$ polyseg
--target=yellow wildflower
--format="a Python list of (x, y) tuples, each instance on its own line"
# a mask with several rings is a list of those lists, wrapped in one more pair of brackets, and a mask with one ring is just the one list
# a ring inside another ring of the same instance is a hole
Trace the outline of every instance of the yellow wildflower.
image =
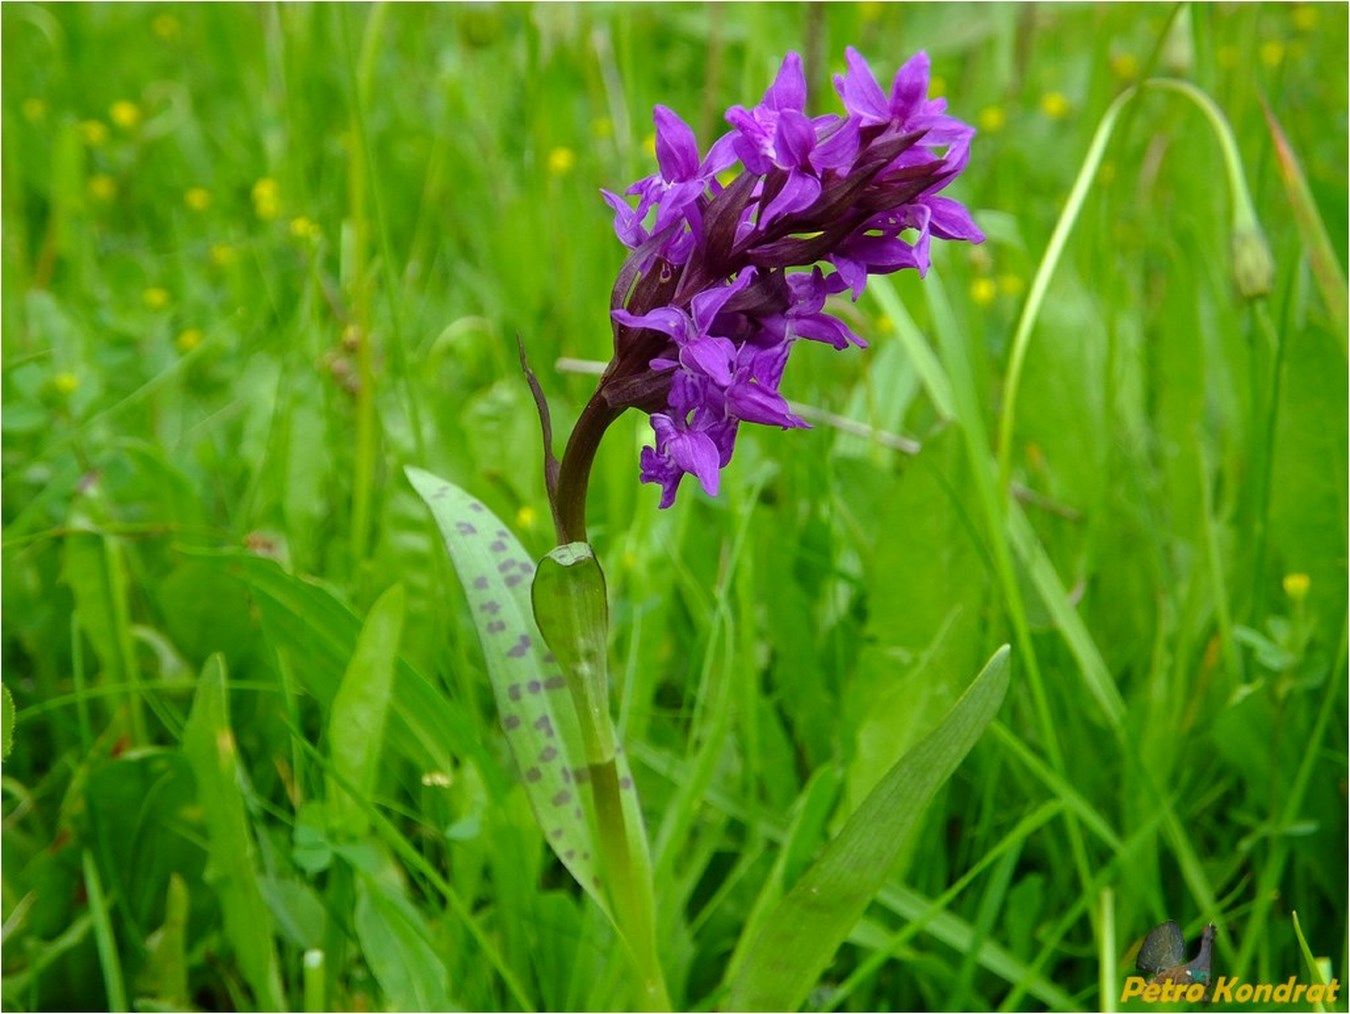
[(310, 241), (317, 240), (322, 234), (321, 228), (312, 220), (304, 216), (297, 216), (290, 221), (289, 226), (292, 236), (297, 239)]
[(45, 118), (47, 111), (47, 104), (43, 99), (35, 97), (31, 97), (24, 100), (22, 104), (22, 111), (25, 118), (31, 122), (37, 122)]
[(594, 136), (602, 139), (611, 137), (613, 134), (613, 124), (609, 117), (605, 116), (601, 116), (592, 120), (590, 126), (591, 131)]
[(937, 75), (933, 75), (930, 80), (928, 94), (929, 98), (938, 98), (944, 96), (947, 90), (947, 84), (944, 77)]
[(97, 201), (105, 202), (111, 200), (115, 197), (117, 190), (116, 184), (112, 177), (105, 174), (95, 174), (88, 179), (87, 189), (90, 196)]
[(560, 146), (552, 149), (548, 154), (547, 163), (549, 173), (555, 176), (561, 176), (569, 172), (574, 166), (576, 162), (576, 154), (571, 148)]
[(79, 386), (79, 378), (74, 372), (62, 372), (55, 375), (53, 379), (53, 386), (58, 393), (63, 396), (68, 396), (74, 393)]
[(1056, 91), (1051, 91), (1042, 96), (1040, 103), (1041, 111), (1048, 117), (1052, 119), (1060, 119), (1066, 116), (1070, 109), (1069, 101), (1063, 93)]
[(1013, 297), (1020, 295), (1024, 287), (1024, 281), (1022, 277), (1014, 273), (1003, 273), (998, 276), (997, 282), (1000, 292), (1006, 296)]
[(1306, 598), (1310, 588), (1310, 577), (1305, 573), (1298, 572), (1287, 574), (1283, 579), (1283, 588), (1287, 596), (1295, 602), (1299, 602)]
[(151, 23), (152, 32), (163, 41), (172, 41), (179, 36), (181, 29), (180, 22), (173, 14), (163, 13), (156, 16)]
[(236, 250), (228, 243), (217, 243), (212, 245), (209, 251), (209, 255), (212, 265), (218, 268), (224, 268), (233, 264), (236, 258)]
[(1218, 47), (1216, 54), (1216, 59), (1219, 66), (1225, 69), (1232, 69), (1238, 64), (1238, 51), (1237, 47), (1231, 44), (1225, 44)]
[(1306, 32), (1311, 30), (1318, 24), (1319, 14), (1315, 4), (1301, 4), (1295, 7), (1293, 15), (1293, 23), (1298, 30)]
[(125, 130), (132, 130), (141, 122), (141, 110), (135, 103), (128, 100), (119, 100), (110, 107), (109, 115), (114, 124)]
[(860, 6), (860, 12), (863, 23), (869, 23), (874, 22), (880, 19), (885, 5), (877, 0), (866, 0), (858, 6)]
[(280, 211), (279, 190), (276, 181), (267, 176), (258, 180), (252, 188), (252, 197), (257, 217), (264, 219), (273, 219), (277, 217)]
[(977, 122), (980, 129), (988, 133), (995, 133), (1001, 131), (1007, 123), (1006, 111), (999, 105), (989, 105), (980, 110), (977, 118)]
[(171, 300), (168, 291), (160, 287), (151, 287), (144, 290), (142, 296), (145, 306), (152, 311), (163, 310)]
[(1121, 52), (1113, 55), (1110, 61), (1110, 67), (1114, 75), (1124, 80), (1132, 80), (1138, 76), (1140, 68), (1139, 61), (1133, 53)]
[(181, 332), (176, 338), (175, 343), (181, 352), (189, 352), (198, 347), (201, 343), (203, 339), (203, 332), (197, 328), (188, 328)]
[(206, 210), (211, 202), (211, 193), (203, 187), (193, 187), (185, 192), (184, 201), (187, 207), (194, 212), (201, 212)]
[(95, 119), (83, 120), (79, 125), (79, 129), (83, 142), (91, 148), (100, 147), (108, 140), (108, 128), (102, 121)]
[(655, 157), (656, 147), (656, 138), (654, 133), (648, 133), (643, 139), (642, 144), (643, 150), (651, 157)]
[(877, 332), (881, 334), (891, 333), (894, 329), (894, 321), (887, 315), (882, 315), (876, 320), (875, 327)]
[(1262, 62), (1271, 69), (1278, 67), (1285, 57), (1285, 46), (1280, 40), (1268, 40), (1260, 46), (1260, 57)]
[(976, 278), (971, 284), (970, 289), (971, 300), (981, 307), (991, 305), (997, 296), (997, 285), (991, 278)]
[(528, 530), (533, 528), (537, 519), (537, 512), (534, 507), (527, 504), (521, 506), (518, 510), (516, 517), (517, 527)]

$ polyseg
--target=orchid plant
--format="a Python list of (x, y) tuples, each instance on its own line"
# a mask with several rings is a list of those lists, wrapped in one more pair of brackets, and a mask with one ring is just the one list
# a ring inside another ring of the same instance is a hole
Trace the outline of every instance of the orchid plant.
[[(654, 439), (639, 455), (640, 480), (660, 487), (659, 508), (671, 507), (686, 474), (715, 497), (742, 422), (791, 429), (805, 427), (780, 391), (791, 349), (801, 339), (845, 349), (867, 345), (831, 308), (831, 298), (860, 297), (870, 275), (909, 269), (927, 273), (932, 238), (979, 243), (984, 237), (963, 205), (941, 193), (967, 165), (974, 129), (947, 114), (945, 100), (928, 98), (929, 61), (922, 51), (902, 65), (887, 94), (862, 56), (850, 47), (846, 72), (833, 80), (844, 112), (811, 117), (801, 58), (790, 52), (758, 105), (727, 109), (728, 131), (702, 154), (693, 131), (671, 108), (655, 107), (657, 171), (619, 193), (604, 191), (619, 239), (630, 251), (611, 292), (614, 353), (557, 460), (547, 404), (535, 376), (525, 368), (543, 422), (545, 479), (559, 546), (536, 565), (481, 501), (423, 471), (408, 472), (440, 524), (476, 620), (504, 729), (543, 834), (566, 868), (611, 919), (632, 958), (638, 1001), (652, 1010), (671, 1007), (661, 962), (648, 842), (632, 777), (611, 719), (607, 670), (608, 612), (603, 573), (586, 539), (586, 494), (593, 462), (604, 433), (628, 408), (648, 413)], [(887, 874), (904, 831), (971, 746), (1001, 701), (1006, 682), (1006, 649), (997, 655), (940, 726), (905, 756), (854, 813), (811, 868), (747, 929), (726, 974), (727, 1003), (736, 1010), (798, 1007)]]

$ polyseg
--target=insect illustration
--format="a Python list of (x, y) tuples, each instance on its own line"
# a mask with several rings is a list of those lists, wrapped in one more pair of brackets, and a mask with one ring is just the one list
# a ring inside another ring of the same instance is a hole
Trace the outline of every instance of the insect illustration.
[(1201, 938), (1197, 956), (1190, 961), (1186, 961), (1185, 941), (1177, 922), (1169, 920), (1150, 931), (1142, 942), (1136, 960), (1136, 965), (1140, 973), (1149, 977), (1151, 983), (1172, 983), (1183, 984), (1196, 983), (1209, 984), (1211, 976), (1212, 949), (1215, 932), (1214, 924), (1207, 925)]

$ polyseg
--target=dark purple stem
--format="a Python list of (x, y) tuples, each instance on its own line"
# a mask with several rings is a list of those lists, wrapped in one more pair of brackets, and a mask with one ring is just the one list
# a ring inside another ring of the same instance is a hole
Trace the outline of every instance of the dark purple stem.
[(584, 407), (571, 433), (560, 464), (553, 506), (559, 544), (587, 541), (585, 510), (590, 473), (600, 442), (606, 430), (624, 411), (624, 407), (611, 406), (602, 392), (604, 381)]

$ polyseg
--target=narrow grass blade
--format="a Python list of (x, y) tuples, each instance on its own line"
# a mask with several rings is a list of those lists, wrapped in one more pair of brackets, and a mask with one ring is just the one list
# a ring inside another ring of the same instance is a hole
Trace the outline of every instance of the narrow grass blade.
[(936, 729), (909, 751), (886, 775), (782, 901), (747, 950), (744, 963), (731, 983), (726, 1008), (736, 1010), (793, 1010), (799, 1008), (841, 944), (885, 882), (902, 841), (919, 819), (927, 803), (970, 751), (1000, 707), (1008, 687), (1008, 647), (998, 651)]
[(1126, 710), (1124, 700), (1090, 632), (1071, 602), (1054, 566), (1020, 505), (1009, 499), (1007, 522), (1010, 541), (1030, 576), (1042, 601), (1071, 650), (1086, 688), (1113, 731), (1118, 734), (1122, 731)]
[(254, 844), (239, 783), (239, 761), (229, 718), (224, 659), (217, 653), (205, 664), (181, 744), (196, 777), (199, 801), (205, 814), (210, 848), (206, 879), (213, 885), (224, 913), (225, 933), (236, 954), (241, 972), (261, 1008), (276, 1010), (286, 1009), (272, 929), (272, 919), (258, 885)]
[[(147, 943), (147, 960), (138, 977), (138, 995), (147, 997), (165, 1009), (187, 1010), (190, 1006), (188, 979), (188, 961), (186, 951), (190, 896), (187, 884), (178, 873), (172, 873), (166, 893), (164, 922), (150, 937)], [(138, 1006), (145, 1010), (145, 1004), (138, 998)]]
[[(227, 569), (247, 585), (257, 605), (270, 641), (291, 656), (296, 681), (326, 710), (332, 708), (344, 671), (354, 654), (362, 621), (324, 586), (287, 573), (274, 561), (237, 551), (196, 553)], [(492, 779), (498, 767), (479, 744), (476, 732), (461, 704), (447, 697), (442, 689), (405, 659), (399, 657), (389, 706), (387, 744), (422, 770), (451, 770), (456, 756), (471, 758), (485, 776)]]
[(13, 747), (16, 710), (10, 693), (7, 687), (0, 685), (0, 759), (7, 758)]
[(948, 377), (893, 287), (888, 282), (884, 284), (873, 284), (869, 290), (891, 321), (905, 353), (916, 370), (931, 401), (943, 419), (954, 419), (957, 414), (954, 397)]
[[(329, 750), (335, 769), (368, 800), (374, 795), (405, 610), (403, 586), (395, 584), (374, 603), (357, 641), (355, 652), (334, 698), (328, 722)], [(335, 825), (358, 838), (369, 829), (364, 809), (336, 784), (330, 784), (328, 799)]]
[(1272, 110), (1263, 100), (1264, 113), (1274, 146), (1278, 170), (1288, 198), (1295, 222), (1304, 243), (1312, 272), (1325, 305), (1334, 318), (1343, 355), (1347, 350), (1347, 332), (1350, 328), (1347, 311), (1347, 281), (1308, 185), (1300, 163)]
[(93, 921), (94, 934), (110, 1012), (128, 1011), (123, 972), (111, 923), (107, 900), (92, 854), (86, 850), (82, 856), (83, 871), (89, 906)]
[[(1325, 985), (1326, 981), (1321, 964), (1314, 956), (1302, 930), (1297, 911), (1291, 911), (1291, 919), (1300, 950), (1308, 969), (1310, 982), (1317, 985)], [(1321, 1001), (1313, 1002), (1313, 1010), (1323, 1012), (1327, 1009)]]
[(585, 808), (587, 798), (575, 782), (575, 773), (587, 767), (581, 731), (566, 681), (551, 653), (546, 653), (530, 607), (530, 580), (535, 568), (518, 541), (484, 505), (459, 488), (419, 469), (407, 468), (408, 479), (430, 509), (440, 529), (472, 612), (507, 742), (521, 772), (529, 800), (549, 844), (574, 877), (605, 911), (609, 911), (597, 872), (595, 844)]
[(391, 1009), (407, 1011), (440, 1011), (452, 1009), (449, 997), (449, 973), (429, 942), (429, 932), (418, 911), (403, 898), (387, 892), (371, 878), (363, 874), (357, 881), (354, 926), (363, 954)]

